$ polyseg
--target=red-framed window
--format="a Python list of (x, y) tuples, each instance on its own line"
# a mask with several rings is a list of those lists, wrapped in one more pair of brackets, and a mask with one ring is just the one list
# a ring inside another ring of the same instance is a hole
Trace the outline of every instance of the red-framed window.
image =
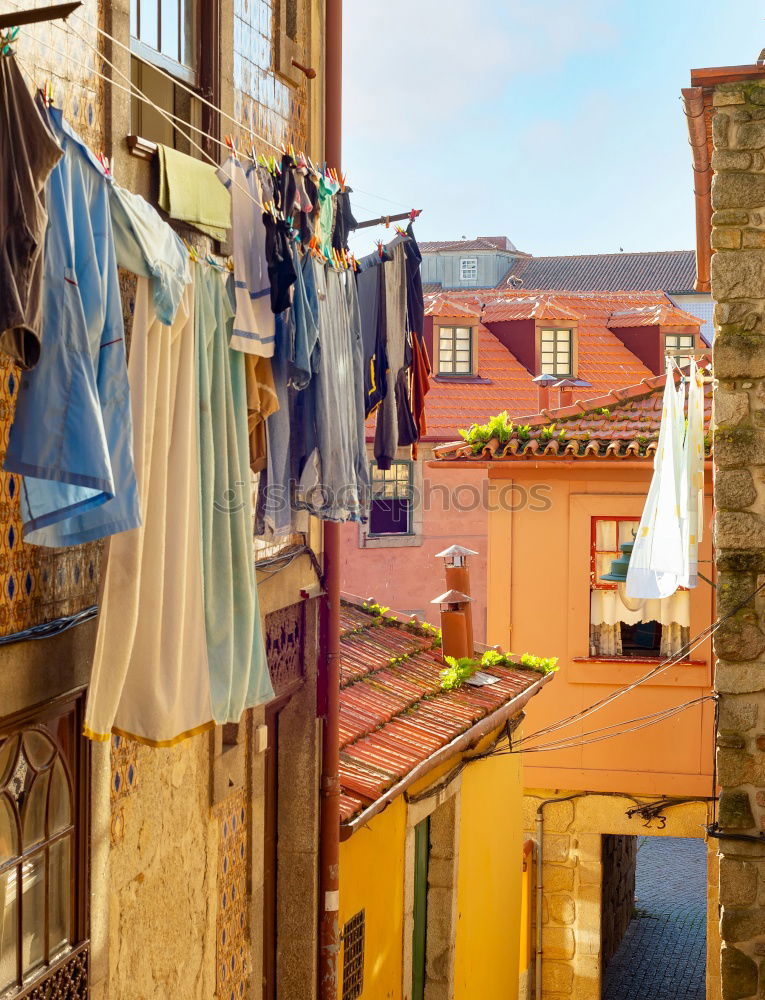
[(603, 575), (610, 572), (612, 561), (621, 555), (620, 545), (632, 541), (640, 520), (638, 517), (591, 517), (591, 589), (615, 590), (618, 584), (601, 580)]

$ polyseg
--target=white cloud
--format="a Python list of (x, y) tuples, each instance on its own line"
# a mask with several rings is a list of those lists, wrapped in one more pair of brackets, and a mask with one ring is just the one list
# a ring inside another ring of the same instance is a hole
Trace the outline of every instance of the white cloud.
[[(596, 51), (614, 42), (615, 32), (607, 17), (608, 0), (583, 0), (575, 6), (568, 0), (550, 0), (544, 4), (535, 0), (434, 0), (351, 0), (345, 7), (345, 135), (369, 141), (391, 135), (403, 142), (426, 140), (434, 127), (459, 119), (470, 129), (465, 114), (500, 98), (518, 74), (555, 72), (569, 55)], [(455, 136), (461, 126), (455, 122)]]

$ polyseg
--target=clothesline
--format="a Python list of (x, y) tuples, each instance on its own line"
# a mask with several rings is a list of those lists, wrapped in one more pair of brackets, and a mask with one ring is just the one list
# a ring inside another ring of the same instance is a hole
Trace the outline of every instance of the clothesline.
[[(75, 10), (69, 17), (79, 20), (88, 28), (95, 28), (99, 35), (107, 39), (129, 54), (140, 61), (228, 121), (251, 136), (282, 154), (284, 149), (253, 129), (251, 125), (240, 121), (162, 68), (143, 58), (122, 41), (100, 27), (91, 23)], [(112, 63), (101, 50), (81, 34), (68, 22), (50, 21), (49, 23), (63, 31), (69, 30), (127, 82), (140, 100), (155, 110), (178, 131), (211, 162), (218, 166), (210, 155), (184, 132), (182, 126), (204, 135), (222, 148), (228, 148), (225, 143), (196, 126), (187, 122), (158, 105), (144, 94), (134, 83), (130, 77)], [(40, 39), (36, 39), (61, 57), (69, 60), (82, 68), (90, 71), (90, 67), (68, 54), (62, 53)], [(403, 203), (378, 194), (361, 190), (354, 186), (354, 190), (391, 204), (406, 207)], [(98, 77), (121, 90), (125, 90), (110, 76), (95, 71)], [(24, 9), (19, 0), (9, 0), (19, 12)]]

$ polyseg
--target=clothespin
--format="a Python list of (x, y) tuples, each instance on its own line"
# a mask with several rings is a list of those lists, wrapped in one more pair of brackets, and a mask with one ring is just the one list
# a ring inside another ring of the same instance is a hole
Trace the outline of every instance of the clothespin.
[(183, 242), (186, 247), (189, 254), (191, 260), (196, 263), (200, 261), (196, 249), (189, 242), (184, 239)]
[(53, 88), (49, 79), (46, 79), (43, 86), (42, 97), (43, 95), (43, 101), (46, 107), (50, 107), (54, 104), (53, 97)]
[(226, 269), (233, 274), (234, 272), (234, 262), (232, 257), (228, 257), (225, 262)]
[(382, 240), (379, 240), (377, 244), (378, 253), (381, 260), (383, 259), (383, 244)]
[(106, 176), (111, 176), (111, 161), (102, 151), (96, 154), (98, 159), (101, 164), (103, 169)]
[(2, 35), (0, 35), (0, 44), (2, 44), (2, 50), (0, 51), (0, 55), (4, 56), (11, 53), (11, 45), (16, 39), (21, 29), (17, 26), (10, 29)]
[(414, 221), (418, 218), (421, 213), (421, 210), (412, 209), (409, 214), (410, 222)]

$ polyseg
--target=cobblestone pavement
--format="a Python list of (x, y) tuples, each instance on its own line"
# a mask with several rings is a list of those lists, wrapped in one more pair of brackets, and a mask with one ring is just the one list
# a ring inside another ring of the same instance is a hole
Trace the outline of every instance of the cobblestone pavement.
[(703, 840), (645, 837), (640, 840), (637, 872), (636, 913), (619, 948), (603, 974), (602, 1000), (705, 1000), (706, 898), (706, 848)]

